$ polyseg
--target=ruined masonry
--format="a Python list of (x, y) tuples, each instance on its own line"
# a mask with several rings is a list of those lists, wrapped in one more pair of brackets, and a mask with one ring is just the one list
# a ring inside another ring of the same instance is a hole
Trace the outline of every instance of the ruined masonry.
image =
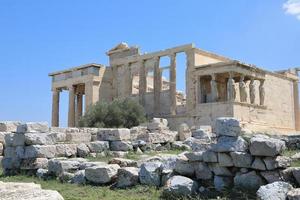
[[(174, 131), (179, 123), (187, 123), (190, 127), (196, 125), (213, 125), (214, 120), (219, 117), (233, 117), (239, 119), (245, 127), (252, 130), (289, 132), (300, 130), (298, 83), (298, 69), (290, 69), (277, 72), (270, 72), (257, 67), (211, 53), (195, 48), (193, 44), (184, 45), (156, 52), (141, 54), (138, 47), (129, 47), (126, 43), (122, 43), (107, 52), (109, 59), (109, 66), (92, 63), (48, 74), (52, 79), (53, 102), (52, 109), (52, 127), (59, 126), (59, 98), (61, 90), (69, 90), (68, 127), (77, 127), (79, 119), (90, 105), (98, 101), (111, 101), (116, 98), (129, 97), (139, 102), (145, 109), (149, 116), (167, 118), (170, 126)], [(183, 80), (182, 75), (186, 78), (185, 93), (178, 91), (176, 83), (178, 79)], [(177, 66), (177, 56), (181, 53), (186, 54), (186, 66)], [(176, 74), (177, 67), (184, 67), (186, 74)], [(161, 66), (160, 61), (168, 58), (168, 66)], [(167, 73), (169, 78), (162, 76)]]

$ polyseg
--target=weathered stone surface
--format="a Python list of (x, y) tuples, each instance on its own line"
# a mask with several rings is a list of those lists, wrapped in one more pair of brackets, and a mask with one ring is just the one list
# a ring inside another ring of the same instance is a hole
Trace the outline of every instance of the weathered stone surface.
[(75, 157), (77, 153), (77, 145), (75, 144), (59, 144), (55, 145), (56, 147), (56, 157)]
[(28, 123), (18, 125), (17, 128), (17, 132), (20, 133), (24, 133), (28, 132), (26, 133), (32, 132), (30, 133), (39, 132), (44, 133), (49, 132), (49, 127), (47, 122), (26, 122)]
[(122, 151), (109, 151), (107, 155), (113, 157), (122, 158), (126, 157), (127, 154), (128, 156), (128, 152)]
[(206, 163), (201, 162), (199, 163), (192, 165), (194, 169), (196, 176), (196, 178), (201, 180), (206, 180), (211, 179), (213, 175), (210, 169), (207, 165)]
[(200, 151), (196, 152), (185, 152), (184, 155), (188, 160), (190, 162), (203, 161), (203, 157), (204, 151)]
[(56, 146), (54, 145), (32, 145), (30, 146), (26, 146), (25, 149), (24, 158), (54, 158), (56, 154)]
[(131, 142), (127, 141), (114, 141), (110, 142), (110, 150), (115, 151), (129, 151), (133, 150), (133, 146), (132, 146)]
[(204, 151), (202, 157), (203, 155), (203, 161), (206, 162), (218, 162), (218, 157), (217, 153), (214, 152), (210, 150), (206, 150), (208, 151)]
[(212, 141), (211, 140), (212, 133), (211, 132), (211, 127), (209, 126), (203, 126), (200, 128), (192, 131), (192, 137), (199, 139), (206, 140), (208, 142)]
[(46, 179), (47, 178), (49, 174), (47, 169), (46, 169), (41, 168), (36, 171), (36, 176), (41, 179)]
[(161, 118), (153, 118), (151, 122), (147, 124), (147, 129), (151, 131), (166, 129), (168, 124), (168, 123), (167, 119)]
[(115, 180), (119, 167), (120, 169), (119, 165), (115, 164), (110, 164), (106, 165), (102, 165), (91, 167), (85, 169), (85, 175), (87, 180), (93, 183), (101, 184), (105, 184), (110, 183), (114, 178)]
[(109, 150), (109, 142), (105, 141), (96, 141), (88, 143), (88, 146), (90, 150), (90, 152), (97, 153), (98, 153)]
[(269, 170), (273, 170), (279, 168), (286, 168), (290, 166), (291, 160), (289, 157), (283, 156), (277, 156), (276, 158), (272, 157), (268, 157), (264, 158), (264, 162), (266, 166), (267, 169)]
[(6, 134), (5, 137), (5, 142), (6, 146), (15, 146), (13, 147), (20, 146), (24, 146), (25, 142), (25, 137), (23, 133), (15, 133), (11, 134)]
[(300, 188), (295, 188), (297, 189), (292, 189), (288, 191), (287, 195), (287, 199), (290, 200), (300, 200)]
[(112, 158), (109, 162), (109, 164), (117, 164), (121, 167), (137, 167), (137, 161), (132, 160), (128, 159), (120, 158)]
[(226, 167), (223, 167), (221, 166), (217, 163), (211, 163), (208, 165), (211, 171), (213, 171), (214, 174), (220, 176), (233, 176), (232, 172)]
[(77, 147), (77, 156), (82, 157), (86, 157), (90, 154), (90, 150), (86, 144), (82, 143), (80, 144), (78, 144)]
[(117, 186), (119, 188), (124, 188), (133, 186), (138, 184), (139, 180), (139, 169), (135, 167), (126, 167), (118, 169), (118, 173)]
[(250, 168), (252, 163), (253, 158), (250, 154), (243, 152), (231, 152), (230, 155), (231, 156), (235, 167), (248, 168)]
[(142, 164), (140, 168), (139, 177), (141, 184), (149, 185), (153, 186), (157, 186), (157, 187), (161, 185), (162, 164), (161, 162), (157, 162), (147, 162)]
[(230, 187), (233, 183), (233, 181), (232, 177), (220, 176), (214, 176), (214, 186), (217, 191), (221, 191), (225, 189)]
[(260, 186), (264, 184), (264, 182), (262, 178), (258, 175), (257, 175), (255, 171), (253, 171), (243, 174), (237, 174), (234, 178), (234, 183), (235, 187), (236, 187), (248, 190), (252, 190), (256, 191)]
[(53, 158), (55, 159), (50, 159), (48, 162), (48, 167), (49, 173), (52, 173), (56, 175), (57, 176), (61, 175), (64, 172), (72, 172), (79, 169), (80, 165), (80, 163), (78, 160), (74, 160), (68, 159), (70, 160), (63, 158)]
[(257, 192), (258, 193), (256, 193), (259, 200), (286, 200), (287, 194), (291, 189), (293, 189), (292, 185), (291, 185), (288, 183), (279, 181), (277, 182), (276, 182), (261, 186)]
[(238, 152), (242, 152), (246, 151), (248, 147), (248, 143), (241, 137), (234, 137), (222, 136), (218, 138), (218, 142), (212, 146), (212, 150), (216, 152), (231, 152), (235, 151)]
[(291, 169), (293, 176), (298, 184), (299, 186), (300, 184), (300, 167), (295, 167)]
[(63, 198), (57, 191), (51, 190), (47, 190), (41, 189), (41, 187), (39, 184), (29, 183), (6, 182), (0, 182), (0, 188), (1, 194), (0, 199), (7, 200), (21, 200), (19, 199), (26, 200), (63, 200)]
[(277, 155), (281, 153), (285, 148), (285, 142), (281, 140), (267, 137), (265, 136), (254, 136), (256, 137), (252, 137), (250, 141), (250, 147), (249, 147), (251, 155), (262, 156), (270, 156), (272, 157)]
[(20, 165), (20, 169), (24, 169), (29, 170), (27, 169), (32, 169), (47, 168), (48, 166), (48, 159), (46, 158), (34, 158), (32, 159), (24, 159), (22, 160)]
[(86, 182), (85, 174), (85, 170), (80, 170), (76, 172), (72, 178), (70, 182), (74, 184), (85, 184)]
[(208, 149), (210, 149), (211, 145), (210, 141), (209, 143), (208, 143), (202, 140), (191, 137), (187, 139), (182, 143), (185, 144), (191, 147), (192, 151), (204, 151)]
[(196, 182), (189, 178), (182, 176), (174, 176), (167, 180), (163, 190), (163, 195), (164, 195), (172, 199), (173, 199), (186, 196), (190, 196), (196, 193), (197, 189), (198, 189), (198, 185)]
[(225, 117), (221, 117), (216, 119), (215, 127), (215, 131), (218, 136), (223, 136), (221, 135), (227, 136), (231, 136), (235, 137), (239, 136), (241, 132), (241, 128), (239, 120), (238, 120), (234, 118)]
[(282, 181), (282, 179), (278, 171), (263, 171), (259, 173), (261, 174), (261, 176), (269, 183), (277, 182), (278, 181)]
[(130, 133), (131, 141), (135, 141), (138, 140), (138, 136), (141, 135), (145, 134), (147, 131), (148, 131), (146, 126), (135, 126), (137, 127), (133, 127), (130, 129)]
[(63, 172), (59, 175), (58, 180), (59, 178), (60, 182), (65, 183), (70, 182), (72, 181), (70, 180), (74, 178), (74, 174), (72, 173), (67, 172)]
[(117, 129), (99, 129), (98, 133), (97, 134), (97, 138), (98, 140), (109, 141), (121, 141), (130, 140), (130, 130), (125, 128), (119, 128)]
[(186, 156), (182, 155), (180, 156), (179, 156), (177, 160), (175, 166), (175, 170), (174, 168), (175, 172), (176, 172), (181, 175), (191, 177), (193, 176), (195, 171), (194, 167), (194, 163), (188, 162), (188, 158)]
[(227, 167), (231, 167), (233, 166), (233, 162), (231, 156), (229, 154), (225, 153), (218, 153), (218, 162), (220, 166)]
[(26, 133), (24, 134), (25, 138), (25, 144), (28, 145), (51, 145), (56, 143), (56, 139), (55, 134), (45, 133)]
[(174, 142), (176, 140), (177, 136), (177, 132), (168, 130), (160, 130), (162, 131), (151, 132), (147, 132), (139, 137), (139, 139), (143, 140), (148, 143), (156, 144), (161, 143)]
[(183, 123), (181, 125), (180, 123), (178, 130), (179, 140), (182, 141), (183, 141), (192, 136), (191, 130), (190, 129), (187, 124)]
[(255, 158), (251, 166), (252, 169), (261, 170), (266, 170), (266, 167), (262, 159), (258, 157), (255, 157)]
[(16, 132), (17, 130), (17, 126), (21, 124), (21, 122), (17, 121), (1, 121), (0, 124), (0, 132)]
[(5, 135), (8, 134), (12, 134), (8, 132), (0, 132), (0, 143), (5, 144)]
[(79, 132), (66, 132), (66, 141), (70, 143), (87, 143), (91, 141), (91, 133)]
[(171, 144), (172, 148), (172, 149), (185, 150), (191, 150), (191, 147), (186, 144), (185, 144), (181, 141), (175, 141)]
[(19, 169), (21, 160), (18, 158), (8, 158), (4, 157), (1, 162), (3, 168), (6, 169)]

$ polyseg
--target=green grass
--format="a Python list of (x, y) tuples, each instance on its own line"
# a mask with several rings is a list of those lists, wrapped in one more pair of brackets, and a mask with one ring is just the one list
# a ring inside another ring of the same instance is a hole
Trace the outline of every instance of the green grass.
[[(295, 154), (300, 152), (299, 150), (294, 150), (288, 149), (284, 151), (283, 151), (282, 155), (285, 156), (291, 157)], [(291, 167), (300, 167), (300, 160), (292, 160), (291, 165)]]
[(87, 185), (83, 186), (75, 185), (76, 184), (61, 183), (56, 179), (44, 181), (32, 176), (21, 175), (13, 176), (3, 176), (0, 170), (0, 181), (7, 182), (33, 182), (41, 185), (43, 189), (47, 189), (56, 190), (63, 196), (65, 200), (155, 200), (160, 199), (161, 191), (153, 187), (141, 186), (137, 186), (126, 190), (120, 189), (111, 190), (109, 186), (93, 186)]

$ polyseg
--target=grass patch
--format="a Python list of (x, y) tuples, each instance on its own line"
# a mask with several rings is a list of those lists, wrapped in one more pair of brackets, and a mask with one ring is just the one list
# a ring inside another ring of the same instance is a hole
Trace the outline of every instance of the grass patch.
[(113, 190), (108, 186), (102, 186), (104, 187), (87, 185), (83, 186), (75, 185), (76, 184), (61, 183), (57, 180), (50, 180), (44, 181), (32, 176), (21, 175), (13, 176), (3, 176), (1, 169), (0, 172), (0, 181), (7, 182), (33, 182), (41, 185), (43, 189), (47, 189), (56, 190), (63, 196), (65, 200), (155, 200), (160, 199), (161, 191), (153, 187), (143, 186), (140, 185), (135, 187), (124, 190), (122, 189), (117, 189)]

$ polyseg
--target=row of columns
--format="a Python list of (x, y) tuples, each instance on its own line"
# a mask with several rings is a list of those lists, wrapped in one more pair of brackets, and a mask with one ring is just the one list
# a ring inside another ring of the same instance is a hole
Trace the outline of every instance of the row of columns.
[[(230, 101), (234, 101), (236, 98), (235, 82), (233, 78), (233, 73), (231, 72), (230, 71), (229, 76), (227, 83), (227, 100)], [(248, 94), (246, 90), (246, 83), (244, 80), (244, 75), (241, 75), (240, 79), (239, 84), (240, 102), (247, 102)], [(216, 80), (216, 75), (212, 73), (210, 82), (211, 90), (211, 96), (212, 102), (216, 102), (218, 98), (218, 92)], [(254, 83), (255, 79), (252, 77), (250, 81), (249, 88), (249, 94), (250, 102), (251, 104), (255, 104), (255, 102), (256, 88)], [(265, 95), (265, 91), (264, 84), (265, 80), (264, 79), (260, 79), (259, 92), (259, 105), (264, 105)]]
[[(97, 83), (93, 82), (87, 82), (86, 84), (85, 82), (84, 92), (80, 91), (76, 91), (76, 85), (72, 85), (68, 87), (69, 94), (68, 109), (68, 127), (74, 127), (78, 126), (78, 123), (80, 118), (83, 114), (83, 94), (85, 94), (85, 110), (87, 110), (89, 106), (98, 101), (99, 92), (99, 88)], [(59, 89), (55, 88), (52, 92), (52, 127), (58, 127), (59, 125), (59, 115), (60, 93), (62, 89)]]

